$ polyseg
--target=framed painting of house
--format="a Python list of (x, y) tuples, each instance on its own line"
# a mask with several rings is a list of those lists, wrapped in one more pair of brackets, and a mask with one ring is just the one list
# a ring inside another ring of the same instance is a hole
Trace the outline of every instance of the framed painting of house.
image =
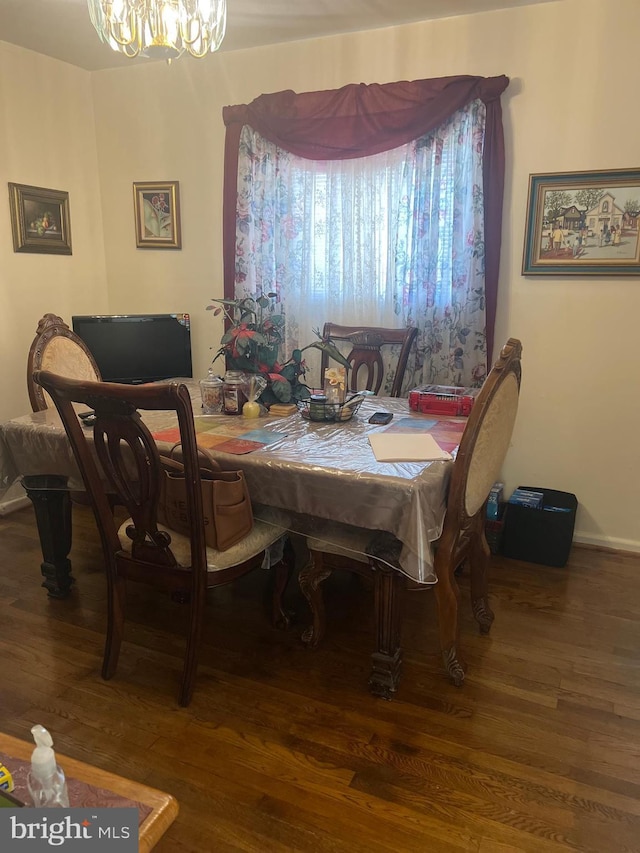
[(181, 233), (179, 191), (179, 181), (165, 181), (163, 182), (137, 182), (133, 184), (136, 239), (136, 248), (158, 248), (181, 249)]
[(57, 254), (72, 255), (70, 226), (69, 197), (68, 192), (8, 182), (14, 252)]
[(530, 175), (522, 275), (640, 275), (640, 169), (620, 169), (622, 170), (540, 174)]

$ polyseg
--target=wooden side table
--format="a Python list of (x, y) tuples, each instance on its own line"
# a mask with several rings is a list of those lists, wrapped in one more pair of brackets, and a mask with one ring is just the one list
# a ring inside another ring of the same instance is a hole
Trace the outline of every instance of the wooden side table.
[[(140, 814), (139, 837), (139, 853), (146, 853), (152, 849), (175, 819), (179, 810), (177, 800), (171, 795), (57, 753), (58, 762), (64, 771), (67, 780), (71, 807), (88, 806), (104, 807), (108, 806), (137, 807)], [(15, 784), (15, 795), (24, 802), (29, 802), (26, 792), (26, 775), (30, 767), (31, 754), (35, 745), (0, 732), (0, 759), (12, 773)]]

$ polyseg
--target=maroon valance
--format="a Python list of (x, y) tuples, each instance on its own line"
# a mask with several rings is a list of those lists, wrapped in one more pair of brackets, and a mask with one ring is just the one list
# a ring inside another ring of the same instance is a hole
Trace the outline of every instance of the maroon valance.
[(487, 329), (487, 355), (491, 360), (497, 296), (504, 175), (504, 148), (500, 96), (510, 82), (506, 76), (486, 78), (466, 75), (382, 84), (350, 84), (339, 89), (298, 94), (290, 90), (261, 95), (248, 104), (224, 107), (223, 117), (226, 126), (223, 218), (224, 291), (227, 298), (233, 298), (234, 288), (238, 150), (241, 128), (246, 124), (278, 146), (304, 158), (318, 160), (336, 160), (368, 156), (398, 147), (424, 135), (442, 124), (455, 112), (477, 98), (485, 102), (487, 115), (484, 149), (485, 239), (485, 274)]
[(260, 96), (247, 105), (230, 106), (223, 109), (223, 118), (227, 127), (249, 125), (266, 139), (300, 157), (318, 160), (334, 160), (368, 156), (398, 147), (424, 135), (445, 122), (453, 113), (473, 100), (480, 99), (487, 104), (498, 99), (508, 84), (508, 78), (504, 76), (489, 78), (459, 76), (433, 79), (379, 84), (349, 84), (337, 90), (310, 92), (298, 94), (290, 90)]

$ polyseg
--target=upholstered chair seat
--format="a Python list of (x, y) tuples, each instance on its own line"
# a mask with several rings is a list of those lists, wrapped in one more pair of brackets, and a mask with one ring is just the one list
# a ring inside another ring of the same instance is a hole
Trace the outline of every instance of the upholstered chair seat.
[(375, 534), (370, 530), (336, 522), (327, 527), (326, 536), (307, 537), (307, 546), (311, 552), (322, 552), (326, 554), (340, 555), (368, 565), (369, 559), (367, 553)]
[[(284, 542), (288, 527), (268, 523), (255, 519), (252, 531), (235, 545), (224, 551), (219, 551), (209, 547), (206, 548), (207, 573), (219, 572), (252, 559), (257, 555), (265, 551), (262, 567), (268, 568), (282, 559)], [(158, 523), (158, 530), (169, 533), (171, 550), (179, 565), (188, 566), (190, 562), (191, 549), (190, 538)], [(130, 517), (119, 527), (118, 534), (123, 551), (131, 553), (131, 541), (126, 532), (133, 522)]]

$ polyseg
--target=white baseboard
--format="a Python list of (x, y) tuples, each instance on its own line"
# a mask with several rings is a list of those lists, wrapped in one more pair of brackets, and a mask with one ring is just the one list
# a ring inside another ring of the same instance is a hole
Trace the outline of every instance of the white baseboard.
[(608, 536), (596, 536), (575, 531), (573, 541), (578, 544), (585, 544), (609, 549), (613, 550), (640, 553), (640, 541)]

